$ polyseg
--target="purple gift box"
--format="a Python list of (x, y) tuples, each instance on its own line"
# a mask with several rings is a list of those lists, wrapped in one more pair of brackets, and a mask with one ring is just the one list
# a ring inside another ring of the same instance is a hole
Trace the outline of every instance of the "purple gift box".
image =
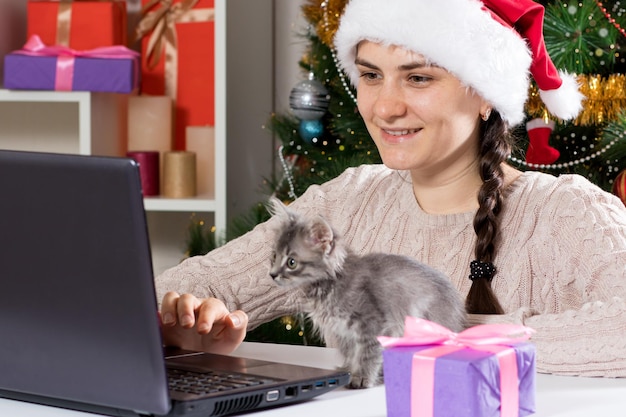
[[(114, 59), (81, 57), (75, 57), (73, 75), (71, 83), (71, 90), (76, 91), (108, 92), (119, 93), (130, 93), (138, 87), (138, 61), (132, 58), (124, 59), (118, 58)], [(58, 57), (52, 56), (34, 56), (15, 53), (5, 55), (4, 64), (4, 87), (8, 89), (37, 90), (55, 90), (55, 85), (57, 74), (57, 63)]]
[[(433, 384), (433, 417), (461, 416), (466, 417), (500, 417), (501, 394), (499, 361), (497, 355), (487, 351), (464, 348), (435, 359), (435, 370)], [(400, 346), (388, 348), (383, 351), (385, 387), (388, 417), (411, 417), (411, 403), (412, 389), (420, 389), (411, 385), (414, 353), (436, 347), (430, 344), (422, 346)], [(519, 391), (519, 417), (527, 416), (535, 413), (535, 345), (523, 342), (512, 346), (515, 351), (518, 371)]]

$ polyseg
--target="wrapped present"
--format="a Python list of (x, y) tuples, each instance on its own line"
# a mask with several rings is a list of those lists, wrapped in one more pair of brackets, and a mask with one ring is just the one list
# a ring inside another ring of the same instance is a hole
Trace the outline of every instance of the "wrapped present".
[(143, 0), (142, 18), (137, 27), (137, 37), (142, 39), (142, 76), (141, 93), (148, 95), (166, 95), (172, 98), (175, 107), (174, 120), (174, 149), (185, 150), (185, 132), (187, 126), (215, 125), (214, 106), (215, 102), (214, 21), (214, 0)]
[(535, 346), (528, 341), (532, 330), (524, 326), (495, 324), (476, 326), (457, 334), (439, 325), (426, 320), (408, 317), (405, 323), (405, 336), (400, 338), (378, 337), (383, 347), (383, 363), (388, 417), (447, 417), (452, 416), (475, 417), (522, 417), (535, 413)]
[(34, 35), (38, 35), (45, 44), (64, 46), (79, 50), (85, 50), (100, 47), (118, 45), (127, 46), (127, 19), (126, 2), (121, 0), (84, 1), (80, 0), (35, 1), (30, 0), (27, 5), (27, 39)]
[(122, 46), (103, 47), (85, 51), (76, 51), (66, 47), (58, 46), (47, 46), (35, 35), (29, 39), (24, 48), (6, 55), (4, 61), (4, 87), (10, 89), (43, 90), (106, 92), (121, 93), (130, 93), (137, 89), (139, 74), (139, 53)]

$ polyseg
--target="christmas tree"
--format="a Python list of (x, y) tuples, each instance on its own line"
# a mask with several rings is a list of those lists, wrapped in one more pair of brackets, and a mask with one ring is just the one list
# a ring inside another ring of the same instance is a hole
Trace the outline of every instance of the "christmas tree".
[[(624, 178), (626, 174), (626, 114), (624, 110), (626, 103), (626, 56), (622, 56), (626, 43), (626, 11), (618, 1), (606, 2), (579, 0), (575, 1), (541, 1), (546, 8), (544, 32), (546, 46), (557, 68), (576, 74), (586, 99), (582, 113), (576, 120), (566, 122), (553, 118), (546, 110), (533, 85), (527, 104), (527, 123), (517, 127), (513, 133), (519, 140), (519, 146), (510, 158), (510, 163), (522, 170), (538, 170), (556, 175), (571, 173), (583, 175), (602, 188), (617, 193), (624, 202)], [(307, 32), (308, 48), (300, 63), (304, 79), (291, 90), (289, 113), (272, 115), (269, 126), (282, 143), (279, 151), (284, 173), (278, 178), (267, 181), (269, 192), (286, 201), (294, 200), (310, 186), (332, 179), (349, 167), (367, 163), (380, 163), (380, 158), (357, 111), (355, 93), (347, 79), (338, 68), (332, 41), (347, 0), (308, 0), (302, 10), (310, 26)], [(312, 339), (302, 318), (286, 317), (264, 326), (249, 335), (249, 340), (264, 340), (278, 342), (307, 343)], [(229, 232), (228, 240), (250, 229), (254, 224), (240, 221)], [(258, 222), (268, 217), (260, 203), (248, 218)]]

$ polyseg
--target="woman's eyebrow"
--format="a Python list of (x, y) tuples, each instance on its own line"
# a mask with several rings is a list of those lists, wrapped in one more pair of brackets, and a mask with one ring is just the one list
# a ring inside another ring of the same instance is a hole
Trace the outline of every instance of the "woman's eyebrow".
[[(436, 66), (425, 61), (413, 61), (408, 63), (400, 65), (398, 69), (402, 71), (409, 71), (422, 68), (429, 67), (434, 67)], [(378, 66), (356, 56), (355, 61), (356, 66), (363, 66), (372, 69), (379, 69)]]
[(358, 57), (356, 57), (355, 60), (355, 65), (360, 66), (362, 66), (373, 69), (380, 69), (375, 65)]

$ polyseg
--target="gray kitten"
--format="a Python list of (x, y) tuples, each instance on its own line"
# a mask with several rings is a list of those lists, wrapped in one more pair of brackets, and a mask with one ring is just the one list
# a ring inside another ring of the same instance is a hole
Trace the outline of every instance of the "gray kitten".
[(376, 337), (380, 335), (399, 337), (403, 335), (405, 317), (410, 316), (422, 318), (438, 323), (456, 332), (463, 330), (466, 324), (465, 309), (458, 293), (445, 275), (407, 256), (378, 253), (357, 255), (344, 245), (330, 225), (322, 218), (306, 219), (284, 206), (279, 200), (271, 198), (269, 211), (281, 220), (273, 252), (270, 274), (276, 285), (303, 289), (306, 301), (303, 308), (327, 344), (337, 348), (345, 359), (345, 368), (351, 372), (350, 388), (367, 388), (382, 382), (382, 349)]

